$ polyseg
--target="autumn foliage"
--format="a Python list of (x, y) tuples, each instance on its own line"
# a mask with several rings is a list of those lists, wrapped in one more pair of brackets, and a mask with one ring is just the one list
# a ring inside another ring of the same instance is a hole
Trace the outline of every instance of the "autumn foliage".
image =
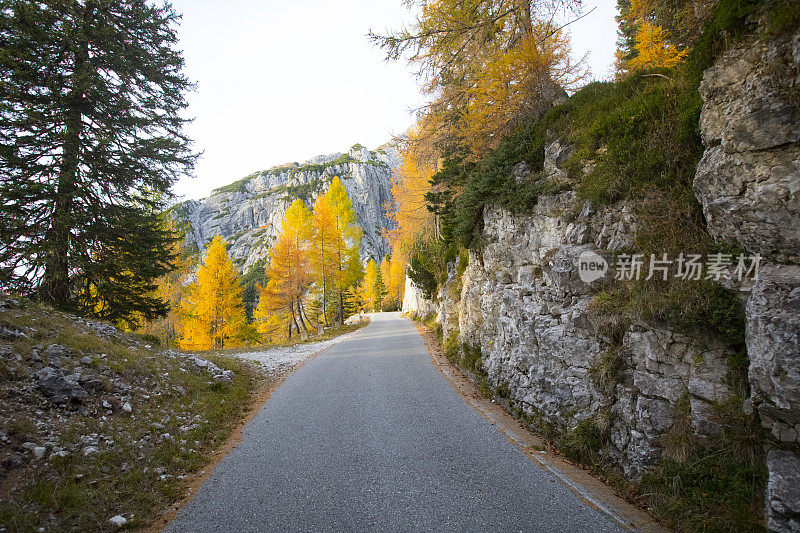
[(699, 1), (678, 0), (672, 7), (657, 0), (618, 0), (620, 15), (617, 19), (620, 25), (620, 38), (617, 55), (617, 71), (621, 74), (631, 71), (656, 68), (672, 68), (685, 60), (692, 45), (699, 35), (700, 30), (712, 11), (715, 2), (711, 0)]
[(364, 275), (359, 253), (362, 230), (356, 223), (356, 217), (350, 198), (338, 177), (334, 177), (327, 191), (316, 198), (313, 210), (309, 210), (301, 200), (297, 199), (292, 203), (283, 220), (281, 233), (271, 252), (265, 275), (270, 281), (261, 288), (258, 307), (255, 314), (256, 326), (263, 340), (275, 341), (297, 333), (303, 338), (321, 326), (338, 325), (342, 324), (348, 312), (364, 306), (365, 291), (357, 287)]
[(184, 335), (180, 342), (183, 349), (198, 350), (232, 347), (241, 344), (245, 322), (244, 307), (238, 275), (227, 253), (225, 241), (217, 235), (207, 247), (205, 260), (197, 272), (197, 281), (189, 286), (189, 296), (183, 301), (184, 325)]
[(271, 251), (269, 264), (266, 268), (266, 273), (269, 280), (266, 286), (261, 288), (259, 302), (255, 315), (259, 333), (271, 340), (285, 325), (289, 325), (288, 334), (294, 331), (306, 333), (307, 329), (302, 300), (312, 280), (311, 262), (309, 257), (311, 213), (301, 200), (295, 199), (285, 214), (282, 232)]
[(387, 51), (387, 59), (394, 60), (404, 57), (417, 67), (424, 89), (432, 98), (420, 113), (418, 125), (411, 140), (418, 155), (435, 158), (441, 154), (459, 152), (474, 158), (495, 147), (508, 128), (513, 127), (525, 118), (538, 114), (566, 89), (574, 88), (584, 77), (582, 62), (571, 60), (568, 38), (553, 21), (561, 14), (573, 15), (581, 3), (577, 1), (547, 0), (534, 2), (513, 0), (482, 0), (467, 2), (447, 0), (423, 3), (413, 24), (385, 35), (371, 34), (372, 39)]

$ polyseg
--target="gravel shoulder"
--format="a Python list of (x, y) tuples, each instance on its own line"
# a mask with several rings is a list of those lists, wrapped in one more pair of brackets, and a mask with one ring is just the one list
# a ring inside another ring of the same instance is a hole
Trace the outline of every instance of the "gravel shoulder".
[(270, 376), (281, 375), (288, 371), (292, 371), (300, 364), (310, 357), (332, 346), (352, 338), (358, 331), (354, 331), (325, 341), (285, 346), (250, 352), (232, 353), (231, 356), (256, 364)]

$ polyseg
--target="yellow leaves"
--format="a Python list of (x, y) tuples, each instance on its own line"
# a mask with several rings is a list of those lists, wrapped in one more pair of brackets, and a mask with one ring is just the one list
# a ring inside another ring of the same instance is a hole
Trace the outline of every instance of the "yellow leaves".
[(684, 60), (688, 54), (688, 50), (679, 51), (674, 45), (669, 42), (667, 34), (661, 26), (653, 24), (645, 20), (641, 20), (637, 31), (635, 48), (637, 53), (628, 63), (629, 68), (633, 69), (666, 68), (672, 68)]
[(300, 199), (296, 199), (287, 211), (282, 224), (282, 232), (272, 250), (270, 263), (266, 270), (268, 278), (278, 284), (285, 293), (285, 300), (291, 300), (299, 298), (311, 282), (311, 267), (309, 254), (311, 231), (311, 214)]
[(267, 283), (265, 287), (260, 287), (260, 293), (258, 305), (254, 312), (254, 317), (256, 324), (256, 328), (263, 342), (274, 342), (283, 338), (283, 332), (289, 319), (289, 307), (292, 302), (286, 300), (286, 292), (280, 289), (275, 279), (270, 279)]
[[(669, 31), (657, 22), (661, 20), (659, 13), (664, 14), (664, 5), (652, 0), (631, 0), (629, 12), (622, 14), (621, 23), (635, 28), (635, 41), (632, 45), (632, 51), (630, 44), (617, 52), (617, 72), (624, 72), (628, 70), (637, 70), (659, 68), (672, 68), (684, 61), (689, 51), (688, 47), (680, 51), (676, 46)], [(691, 19), (698, 23), (697, 15), (702, 17), (699, 10), (696, 14), (692, 8), (691, 13), (686, 13), (682, 16), (687, 22)], [(678, 31), (685, 36), (691, 33), (690, 28), (684, 28), (685, 31)], [(674, 19), (672, 28), (676, 30)]]
[(312, 280), (311, 273), (311, 261), (309, 255), (311, 232), (311, 213), (301, 200), (295, 199), (284, 216), (281, 233), (271, 251), (269, 264), (266, 268), (266, 274), (269, 280), (266, 286), (260, 288), (259, 303), (254, 314), (258, 330), (265, 340), (274, 341), (280, 336), (280, 332), (290, 319), (295, 322), (300, 314), (299, 303)]
[(378, 305), (376, 293), (376, 283), (378, 275), (378, 268), (374, 260), (370, 259), (367, 263), (365, 270), (365, 275), (362, 283), (359, 287), (359, 293), (361, 297), (365, 302), (366, 310), (377, 310), (379, 306)]
[(399, 309), (402, 303), (405, 285), (405, 281), (406, 261), (401, 257), (385, 257), (380, 266), (381, 276), (385, 285), (386, 294), (383, 300), (383, 308), (388, 310)]
[(571, 59), (569, 41), (563, 32), (552, 33), (548, 24), (534, 26), (534, 33), (523, 38), (519, 44), (507, 50), (499, 51), (487, 61), (483, 70), (475, 82), (466, 92), (468, 103), (463, 119), (459, 123), (459, 135), (474, 154), (478, 155), (495, 148), (505, 133), (529, 116), (543, 114), (562, 90), (576, 87), (586, 77), (581, 61), (575, 62)]
[(300, 241), (307, 241), (310, 236), (310, 222), (311, 212), (300, 199), (295, 199), (285, 214), (282, 229), (283, 234), (288, 238)]
[(331, 287), (333, 275), (336, 269), (335, 244), (339, 239), (334, 213), (326, 196), (320, 195), (315, 203), (311, 220), (312, 245), (311, 252), (313, 267), (318, 286), (322, 292), (323, 304), (327, 304), (327, 298)]
[(391, 181), (391, 191), (393, 203), (387, 207), (388, 216), (394, 223), (394, 229), (385, 231), (384, 235), (393, 249), (396, 256), (399, 251), (406, 257), (417, 240), (427, 240), (434, 237), (436, 232), (434, 215), (427, 207), (425, 196), (431, 189), (430, 179), (436, 171), (436, 164), (425, 161), (414, 151), (409, 143), (405, 143), (400, 150), (401, 165), (393, 174)]
[[(362, 230), (356, 223), (356, 216), (349, 197), (338, 177), (334, 177), (328, 191), (317, 198), (313, 211), (309, 210), (301, 200), (296, 199), (288, 209), (282, 224), (282, 231), (271, 251), (270, 265), (265, 270), (270, 283), (260, 289), (259, 303), (256, 313), (259, 331), (270, 338), (274, 338), (285, 325), (288, 335), (293, 329), (305, 335), (307, 322), (312, 322), (306, 315), (304, 302), (313, 284), (322, 297), (321, 311), (327, 313), (329, 296), (336, 291), (340, 295), (337, 315), (342, 315), (343, 295), (350, 286), (360, 281), (362, 271), (358, 253)], [(323, 315), (323, 321), (327, 324), (327, 314)]]
[(199, 350), (236, 346), (241, 343), (242, 329), (245, 322), (241, 289), (238, 276), (228, 256), (225, 241), (218, 235), (208, 246), (204, 262), (197, 271), (197, 281), (189, 287), (189, 297), (183, 301), (184, 319), (184, 336), (179, 342), (184, 349)]

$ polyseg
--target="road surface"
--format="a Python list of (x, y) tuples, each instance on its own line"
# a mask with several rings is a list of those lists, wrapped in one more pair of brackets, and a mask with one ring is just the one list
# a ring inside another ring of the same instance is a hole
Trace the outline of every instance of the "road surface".
[(423, 341), (413, 324), (396, 313), (374, 314), (370, 326), (307, 362), (278, 389), (246, 427), (240, 444), (222, 460), (191, 502), (182, 508), (166, 532), (262, 531), (558, 531), (620, 531), (608, 516), (587, 505), (563, 484), (533, 462), (457, 394), (432, 363)]

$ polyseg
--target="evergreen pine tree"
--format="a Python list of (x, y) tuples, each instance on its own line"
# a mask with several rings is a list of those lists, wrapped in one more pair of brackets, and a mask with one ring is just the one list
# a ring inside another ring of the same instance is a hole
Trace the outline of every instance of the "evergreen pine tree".
[(169, 4), (154, 4), (145, 0), (91, 0), (27, 2), (0, 0), (0, 80), (0, 244), (0, 281), (22, 291), (37, 289), (41, 299), (59, 306), (93, 314), (109, 320), (149, 319), (164, 314), (168, 308), (154, 295), (155, 279), (172, 268), (172, 235), (159, 216), (169, 198), (169, 187), (182, 175), (192, 170), (196, 157), (181, 129), (187, 121), (180, 113), (188, 106), (183, 94), (193, 86), (181, 72), (184, 61), (175, 47), (177, 15)]

